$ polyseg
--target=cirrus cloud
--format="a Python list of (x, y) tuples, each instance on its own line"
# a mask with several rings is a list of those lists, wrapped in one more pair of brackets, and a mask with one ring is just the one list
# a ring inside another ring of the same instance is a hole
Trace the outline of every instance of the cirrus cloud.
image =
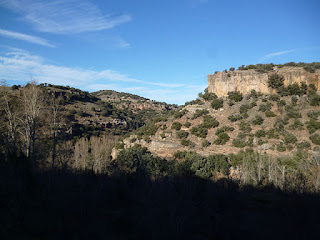
[(48, 47), (55, 47), (55, 45), (51, 44), (46, 40), (42, 38), (34, 36), (21, 33), (17, 32), (10, 31), (2, 29), (0, 29), (0, 35), (10, 38), (12, 38), (20, 40), (25, 41), (36, 44)]
[(34, 29), (43, 32), (59, 34), (69, 34), (104, 30), (113, 28), (121, 24), (131, 21), (131, 15), (121, 14), (117, 15), (112, 13), (103, 14), (97, 6), (88, 1), (82, 0), (63, 0), (65, 1), (57, 0), (50, 1), (38, 0), (0, 0), (0, 5), (19, 13), (23, 15), (23, 19), (34, 27)]

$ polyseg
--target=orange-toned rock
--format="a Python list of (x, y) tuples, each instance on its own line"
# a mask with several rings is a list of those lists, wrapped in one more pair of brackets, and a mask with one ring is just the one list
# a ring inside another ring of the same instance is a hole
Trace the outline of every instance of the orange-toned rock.
[(260, 73), (254, 70), (240, 70), (225, 72), (219, 72), (213, 75), (208, 75), (208, 93), (215, 93), (219, 97), (227, 96), (228, 92), (233, 91), (238, 91), (244, 94), (249, 94), (251, 91), (253, 89), (259, 92), (266, 94), (274, 93), (276, 91), (268, 87), (268, 76), (274, 73), (281, 75), (285, 78), (284, 85), (286, 86), (290, 84), (296, 83), (300, 84), (304, 82), (309, 85), (310, 84), (314, 84), (319, 92), (320, 90), (320, 70), (318, 70), (314, 73), (310, 73), (305, 70), (301, 67), (290, 67), (276, 68), (268, 73)]

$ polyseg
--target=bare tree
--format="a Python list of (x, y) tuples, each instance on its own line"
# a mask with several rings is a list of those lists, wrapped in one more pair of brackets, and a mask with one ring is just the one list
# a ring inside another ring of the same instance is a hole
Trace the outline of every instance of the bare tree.
[(62, 109), (62, 107), (60, 103), (61, 102), (61, 98), (56, 98), (54, 94), (53, 96), (50, 96), (49, 101), (49, 107), (51, 114), (51, 127), (53, 140), (52, 151), (52, 169), (53, 171), (55, 167), (56, 149), (56, 144), (57, 140), (58, 130), (60, 123), (61, 119), (59, 114)]
[(74, 152), (74, 162), (72, 166), (74, 168), (78, 170), (79, 171), (83, 170), (82, 171), (87, 169), (87, 161), (89, 153), (89, 142), (87, 138), (81, 138), (76, 142)]
[(36, 131), (36, 127), (39, 116), (44, 103), (44, 96), (41, 88), (36, 85), (36, 82), (30, 82), (25, 87), (21, 89), (21, 102), (23, 110), (23, 117), (21, 120), (24, 125), (24, 130), (26, 150), (26, 154), (28, 158), (33, 160), (33, 163), (35, 163), (35, 149)]
[(5, 80), (1, 82), (0, 95), (0, 107), (4, 110), (5, 114), (5, 118), (7, 123), (7, 143), (8, 143), (7, 147), (7, 151), (11, 151), (11, 154), (16, 154), (16, 147), (17, 129), (18, 125), (17, 120), (17, 113), (14, 108), (14, 104), (15, 105), (12, 101), (14, 100), (14, 96), (9, 94), (9, 89), (6, 85), (6, 84)]

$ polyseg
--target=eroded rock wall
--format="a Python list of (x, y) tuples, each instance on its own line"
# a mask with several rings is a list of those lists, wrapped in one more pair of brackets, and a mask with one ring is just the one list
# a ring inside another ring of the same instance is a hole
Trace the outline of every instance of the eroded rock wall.
[(301, 67), (285, 67), (276, 69), (267, 73), (260, 73), (254, 70), (240, 70), (225, 72), (219, 72), (213, 75), (208, 75), (208, 92), (214, 93), (219, 97), (227, 96), (227, 93), (231, 91), (239, 91), (244, 94), (248, 94), (253, 89), (260, 92), (267, 94), (275, 92), (274, 90), (268, 87), (268, 76), (274, 73), (284, 76), (285, 79), (284, 84), (286, 86), (290, 84), (297, 83), (306, 82), (308, 85), (312, 83), (316, 86), (317, 90), (320, 91), (320, 70), (318, 70), (314, 73), (310, 73), (306, 71)]

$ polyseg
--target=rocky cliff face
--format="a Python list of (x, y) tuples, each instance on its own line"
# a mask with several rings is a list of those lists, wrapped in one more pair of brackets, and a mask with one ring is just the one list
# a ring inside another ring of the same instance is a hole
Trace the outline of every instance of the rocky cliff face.
[(208, 93), (215, 93), (219, 97), (226, 96), (228, 92), (233, 91), (239, 91), (244, 94), (248, 94), (253, 89), (257, 91), (261, 92), (265, 94), (273, 93), (274, 90), (268, 87), (268, 76), (274, 73), (284, 76), (285, 79), (284, 84), (286, 86), (290, 84), (297, 83), (305, 82), (309, 85), (310, 84), (314, 84), (319, 92), (320, 90), (320, 70), (318, 70), (314, 73), (310, 73), (306, 71), (301, 67), (287, 67), (279, 68), (275, 67), (274, 70), (267, 73), (260, 73), (254, 70), (240, 70), (225, 72), (219, 72), (213, 75), (208, 75)]

